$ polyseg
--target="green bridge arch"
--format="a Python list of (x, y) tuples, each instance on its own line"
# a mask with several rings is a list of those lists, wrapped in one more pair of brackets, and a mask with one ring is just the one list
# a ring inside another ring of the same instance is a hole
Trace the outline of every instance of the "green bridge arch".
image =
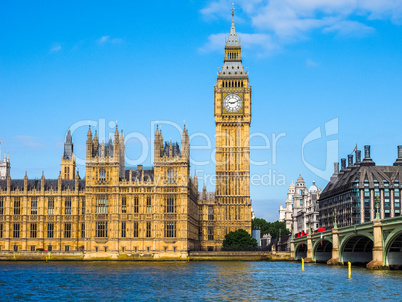
[[(313, 241), (313, 245), (312, 250), (313, 260), (317, 262), (326, 262), (331, 259), (332, 255), (332, 253), (333, 243), (332, 238), (324, 237)], [(322, 252), (317, 251), (321, 245), (321, 241), (324, 247)], [(330, 249), (330, 250), (327, 249), (331, 248)]]
[[(299, 260), (301, 260), (301, 258), (306, 258), (307, 254), (307, 242), (301, 241), (303, 242), (299, 242), (295, 247), (294, 252), (294, 259)], [(300, 251), (300, 248), (303, 248), (303, 252)]]
[(390, 249), (394, 246), (395, 248), (399, 247), (394, 245), (399, 238), (402, 243), (402, 240), (402, 229), (402, 225), (395, 227), (395, 229), (391, 231), (384, 241), (383, 245), (384, 247), (383, 259), (383, 263), (388, 266), (391, 265), (391, 266), (395, 265), (402, 266), (402, 244), (400, 247), (399, 254), (397, 251), (393, 251)]
[[(339, 245), (339, 261), (342, 263), (350, 262), (353, 263), (368, 263), (373, 260), (373, 251), (374, 239), (372, 234), (365, 232), (360, 232), (356, 233), (349, 234), (342, 238)], [(358, 245), (364, 245), (363, 249)], [(347, 246), (349, 249), (351, 246), (351, 250), (346, 250)], [(355, 242), (351, 241), (355, 238)]]

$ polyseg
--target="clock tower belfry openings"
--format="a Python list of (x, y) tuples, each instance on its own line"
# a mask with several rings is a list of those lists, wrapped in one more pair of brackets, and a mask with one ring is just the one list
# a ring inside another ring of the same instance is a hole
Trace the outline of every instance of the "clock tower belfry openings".
[(244, 229), (251, 234), (251, 211), (250, 188), (250, 135), (251, 113), (251, 87), (248, 76), (248, 72), (244, 68), (242, 62), (241, 43), (236, 33), (234, 18), (234, 8), (232, 8), (232, 22), (229, 36), (225, 43), (225, 54), (223, 67), (218, 73), (217, 82), (214, 88), (214, 112), (216, 127), (216, 200), (219, 210), (218, 216), (220, 231), (220, 239), (223, 240), (226, 234), (237, 229)]

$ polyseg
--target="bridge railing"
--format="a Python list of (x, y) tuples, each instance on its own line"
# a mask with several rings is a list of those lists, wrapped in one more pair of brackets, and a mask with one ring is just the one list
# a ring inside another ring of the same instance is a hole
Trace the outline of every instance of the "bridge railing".
[(397, 216), (399, 217), (386, 218), (381, 220), (381, 222), (383, 225), (386, 224), (400, 223), (402, 220), (402, 216)]

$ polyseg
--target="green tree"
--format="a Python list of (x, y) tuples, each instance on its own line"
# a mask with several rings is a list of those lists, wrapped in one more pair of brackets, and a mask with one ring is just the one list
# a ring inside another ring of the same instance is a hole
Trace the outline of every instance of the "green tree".
[(252, 220), (252, 229), (259, 229), (261, 232), (261, 236), (265, 234), (268, 234), (269, 232), (270, 227), (270, 223), (265, 220), (265, 219), (260, 218), (256, 218)]
[(285, 236), (290, 234), (290, 232), (286, 227), (285, 223), (277, 221), (272, 223), (260, 218), (254, 218), (252, 222), (252, 228), (255, 229), (260, 229), (261, 231), (261, 236), (266, 235), (264, 234), (269, 234), (271, 235), (273, 239), (277, 239), (279, 236), (279, 230), (281, 230), (281, 236)]
[(285, 223), (277, 221), (270, 224), (269, 234), (270, 233), (272, 237), (273, 238), (279, 238), (279, 230), (281, 230), (281, 237), (286, 236), (290, 234), (290, 232), (286, 227)]
[(225, 238), (223, 242), (223, 247), (227, 249), (247, 249), (256, 248), (258, 245), (257, 241), (246, 231), (242, 229), (239, 229), (239, 230), (226, 234)]

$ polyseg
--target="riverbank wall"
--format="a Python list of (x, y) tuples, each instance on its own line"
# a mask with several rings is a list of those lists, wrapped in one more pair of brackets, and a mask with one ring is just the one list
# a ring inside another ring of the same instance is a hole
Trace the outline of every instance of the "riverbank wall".
[(192, 261), (265, 261), (263, 260), (270, 261), (285, 261), (290, 258), (290, 253), (282, 252), (275, 253), (269, 252), (247, 251), (242, 252), (236, 251), (237, 252), (231, 251), (216, 251), (212, 252), (200, 251), (195, 252), (189, 252), (189, 259)]
[(211, 252), (203, 251), (191, 251), (193, 252), (178, 254), (163, 254), (141, 253), (127, 253), (123, 254), (113, 253), (107, 253), (61, 252), (0, 252), (0, 261), (285, 261), (290, 259), (290, 253), (282, 252), (271, 252), (249, 251), (242, 252), (238, 251), (215, 251)]

